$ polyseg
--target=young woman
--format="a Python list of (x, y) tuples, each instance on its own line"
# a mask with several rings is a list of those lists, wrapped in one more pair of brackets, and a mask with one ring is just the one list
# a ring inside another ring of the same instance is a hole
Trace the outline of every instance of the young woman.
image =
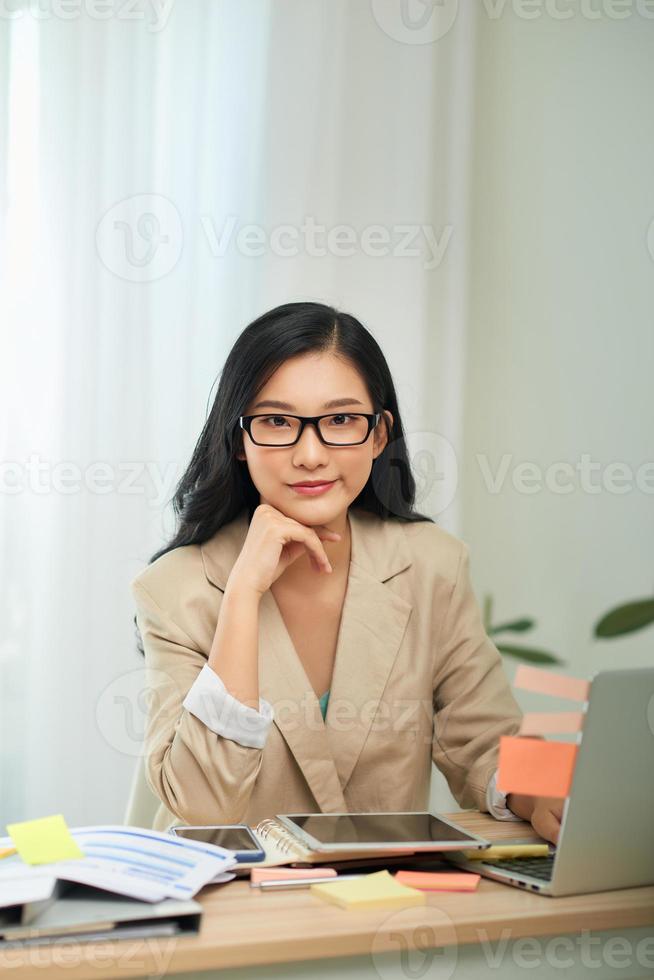
[(521, 714), (503, 671), (500, 655), (485, 632), (470, 582), (467, 546), (414, 509), (415, 492), (394, 385), (385, 359), (373, 336), (353, 317), (317, 303), (291, 303), (264, 314), (242, 331), (226, 360), (212, 409), (173, 501), (179, 527), (173, 539), (132, 582), (151, 698), (146, 729), (146, 774), (160, 803), (154, 829), (168, 829), (173, 823), (214, 824), (257, 821), (280, 812), (410, 811), (428, 808), (432, 759), (444, 774), (459, 805), (491, 812), (499, 819), (529, 819), (543, 838), (557, 840), (562, 801), (500, 794), (495, 786), (499, 736), (518, 733)]

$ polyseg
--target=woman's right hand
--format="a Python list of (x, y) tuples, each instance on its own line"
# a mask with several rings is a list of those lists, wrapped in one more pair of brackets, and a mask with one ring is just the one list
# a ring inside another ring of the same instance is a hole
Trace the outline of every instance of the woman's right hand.
[(323, 540), (340, 540), (340, 534), (330, 530), (323, 525), (308, 527), (289, 517), (270, 505), (262, 504), (255, 509), (242, 549), (231, 571), (227, 585), (228, 588), (246, 588), (262, 595), (302, 553), (308, 552), (312, 566), (316, 572), (330, 573), (332, 569), (322, 544)]

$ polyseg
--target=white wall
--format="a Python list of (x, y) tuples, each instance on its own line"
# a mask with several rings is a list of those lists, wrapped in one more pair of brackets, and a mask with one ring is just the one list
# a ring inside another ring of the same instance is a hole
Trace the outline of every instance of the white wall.
[[(493, 592), (497, 621), (528, 613), (539, 621), (532, 641), (558, 653), (567, 663), (565, 672), (583, 677), (614, 666), (640, 666), (654, 662), (654, 628), (611, 642), (590, 638), (597, 617), (619, 602), (653, 594), (654, 466), (650, 466), (649, 494), (636, 486), (636, 471), (643, 462), (654, 460), (652, 376), (654, 365), (654, 258), (647, 246), (648, 227), (654, 218), (654, 132), (651, 96), (654, 80), (654, 23), (633, 9), (628, 19), (590, 18), (577, 11), (570, 20), (522, 19), (509, 7), (494, 21), (481, 5), (477, 25), (476, 123), (471, 211), (472, 252), (468, 333), (462, 534), (472, 548), (472, 575), (478, 595)], [(580, 464), (584, 453), (602, 468), (591, 477), (599, 492), (584, 492), (578, 475), (569, 494), (517, 492), (510, 480), (514, 465), (531, 460), (544, 470), (557, 460)], [(513, 456), (501, 493), (488, 492), (476, 454), (484, 454), (494, 474), (504, 454)], [(612, 493), (608, 465), (623, 462), (632, 469), (628, 493)], [(517, 661), (506, 658), (506, 668), (512, 679)], [(523, 707), (537, 706), (533, 698), (519, 697)]]

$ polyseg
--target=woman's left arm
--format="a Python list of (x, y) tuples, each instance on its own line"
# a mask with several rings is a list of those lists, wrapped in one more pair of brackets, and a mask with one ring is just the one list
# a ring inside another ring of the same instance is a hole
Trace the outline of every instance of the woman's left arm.
[[(499, 652), (484, 628), (480, 610), (471, 585), (468, 546), (461, 542), (457, 573), (437, 642), (436, 666), (433, 684), (434, 711), (432, 757), (435, 764), (444, 774), (452, 792), (461, 807), (473, 806), (484, 812), (489, 812), (487, 790), (498, 765), (500, 736), (518, 734), (523, 714), (512, 693)], [(563, 800), (507, 794), (507, 806), (513, 814), (532, 823), (535, 830), (544, 838), (556, 842), (562, 811)]]
[(435, 661), (432, 687), (434, 704), (432, 758), (437, 767), (444, 773), (454, 797), (461, 807), (474, 807), (488, 813), (487, 788), (498, 764), (499, 740), (502, 735), (516, 735), (519, 730), (523, 714), (512, 693), (498, 650), (484, 629), (481, 613), (472, 588), (469, 566), (469, 548), (459, 541), (459, 550), (457, 568), (444, 613), (435, 624)]

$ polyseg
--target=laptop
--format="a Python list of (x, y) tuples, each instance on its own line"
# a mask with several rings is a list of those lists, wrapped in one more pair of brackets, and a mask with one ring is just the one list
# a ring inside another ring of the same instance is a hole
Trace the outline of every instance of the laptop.
[(557, 846), (549, 856), (496, 861), (468, 860), (456, 851), (447, 857), (458, 866), (501, 882), (550, 896), (571, 895), (654, 884), (654, 668), (601, 671), (593, 677), (569, 796), (565, 800)]

